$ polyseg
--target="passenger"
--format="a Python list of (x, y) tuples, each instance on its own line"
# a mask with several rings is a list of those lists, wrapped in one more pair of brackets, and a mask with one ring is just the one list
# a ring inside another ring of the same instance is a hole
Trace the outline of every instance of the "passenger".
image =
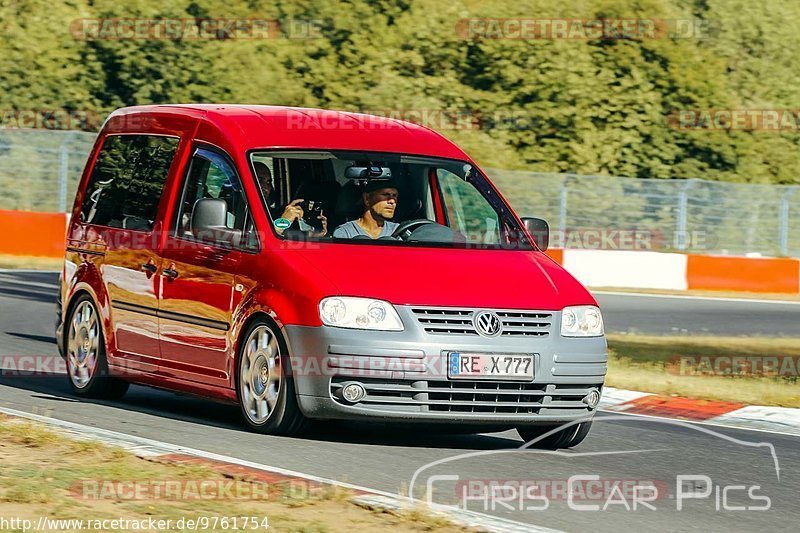
[(368, 181), (364, 188), (363, 194), (364, 210), (360, 218), (345, 223), (336, 228), (333, 233), (334, 238), (345, 238), (368, 237), (374, 239), (391, 237), (400, 224), (391, 221), (395, 214), (398, 198), (398, 189), (396, 183), (390, 179)]
[(322, 211), (317, 218), (321, 221), (321, 229), (317, 230), (303, 220), (304, 212), (300, 204), (305, 200), (301, 198), (292, 201), (282, 210), (278, 204), (273, 186), (271, 173), (268, 166), (262, 162), (254, 162), (254, 166), (260, 187), (267, 203), (267, 207), (277, 231), (281, 235), (286, 229), (295, 228), (308, 233), (312, 237), (318, 238), (323, 237), (327, 234), (327, 219)]

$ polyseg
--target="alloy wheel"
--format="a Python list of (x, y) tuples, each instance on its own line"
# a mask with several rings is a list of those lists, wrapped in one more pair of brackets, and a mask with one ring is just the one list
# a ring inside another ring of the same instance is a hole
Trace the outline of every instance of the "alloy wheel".
[(252, 423), (259, 425), (267, 421), (277, 405), (281, 386), (283, 381), (279, 347), (276, 337), (267, 326), (261, 325), (252, 331), (246, 342), (240, 366), (240, 381), (244, 411)]
[(92, 303), (88, 301), (82, 301), (78, 305), (72, 315), (69, 327), (67, 343), (67, 357), (69, 377), (76, 388), (81, 389), (87, 387), (97, 370), (99, 355), (99, 325), (97, 312)]

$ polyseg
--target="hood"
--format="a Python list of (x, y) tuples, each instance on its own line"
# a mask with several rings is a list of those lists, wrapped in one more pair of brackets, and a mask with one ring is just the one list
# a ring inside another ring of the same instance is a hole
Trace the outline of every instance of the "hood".
[(335, 243), (322, 245), (315, 249), (304, 249), (301, 255), (326, 277), (339, 290), (339, 295), (377, 298), (399, 305), (413, 305), (510, 309), (559, 310), (568, 305), (596, 305), (595, 300), (585, 288), (559, 265), (540, 251), (520, 251), (430, 248)]

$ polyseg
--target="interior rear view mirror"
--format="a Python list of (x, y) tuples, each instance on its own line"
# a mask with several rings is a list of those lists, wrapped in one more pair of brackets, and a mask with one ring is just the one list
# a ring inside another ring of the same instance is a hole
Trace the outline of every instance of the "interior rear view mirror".
[(367, 166), (348, 166), (345, 171), (345, 177), (348, 179), (387, 179), (392, 177), (391, 169), (387, 167), (372, 165)]

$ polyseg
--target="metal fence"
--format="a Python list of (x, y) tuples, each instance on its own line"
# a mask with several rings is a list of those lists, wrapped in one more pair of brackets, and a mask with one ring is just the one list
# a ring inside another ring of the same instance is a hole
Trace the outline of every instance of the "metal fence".
[[(800, 186), (755, 185), (706, 181), (698, 179), (683, 180), (644, 179), (543, 173), (489, 169), (489, 173), (519, 214), (547, 219), (553, 231), (552, 245), (556, 247), (626, 248), (614, 232), (635, 232), (645, 235), (651, 249), (730, 254), (759, 254), (771, 256), (800, 256)], [(0, 209), (63, 212), (70, 209), (80, 175), (96, 134), (73, 131), (23, 130), (0, 130)]]
[(97, 134), (77, 131), (33, 130), (0, 130), (0, 209), (57, 212), (64, 212), (72, 207), (72, 203), (80, 176)]
[[(493, 170), (489, 173), (519, 214), (542, 217), (550, 222), (555, 247), (589, 247), (599, 239), (581, 239), (582, 233), (601, 231), (606, 235), (615, 230), (642, 233), (655, 250), (729, 254), (759, 254), (767, 256), (800, 256), (800, 186), (784, 186), (719, 182), (696, 179), (681, 180), (645, 179)], [(620, 239), (612, 237), (605, 242), (617, 247)]]

